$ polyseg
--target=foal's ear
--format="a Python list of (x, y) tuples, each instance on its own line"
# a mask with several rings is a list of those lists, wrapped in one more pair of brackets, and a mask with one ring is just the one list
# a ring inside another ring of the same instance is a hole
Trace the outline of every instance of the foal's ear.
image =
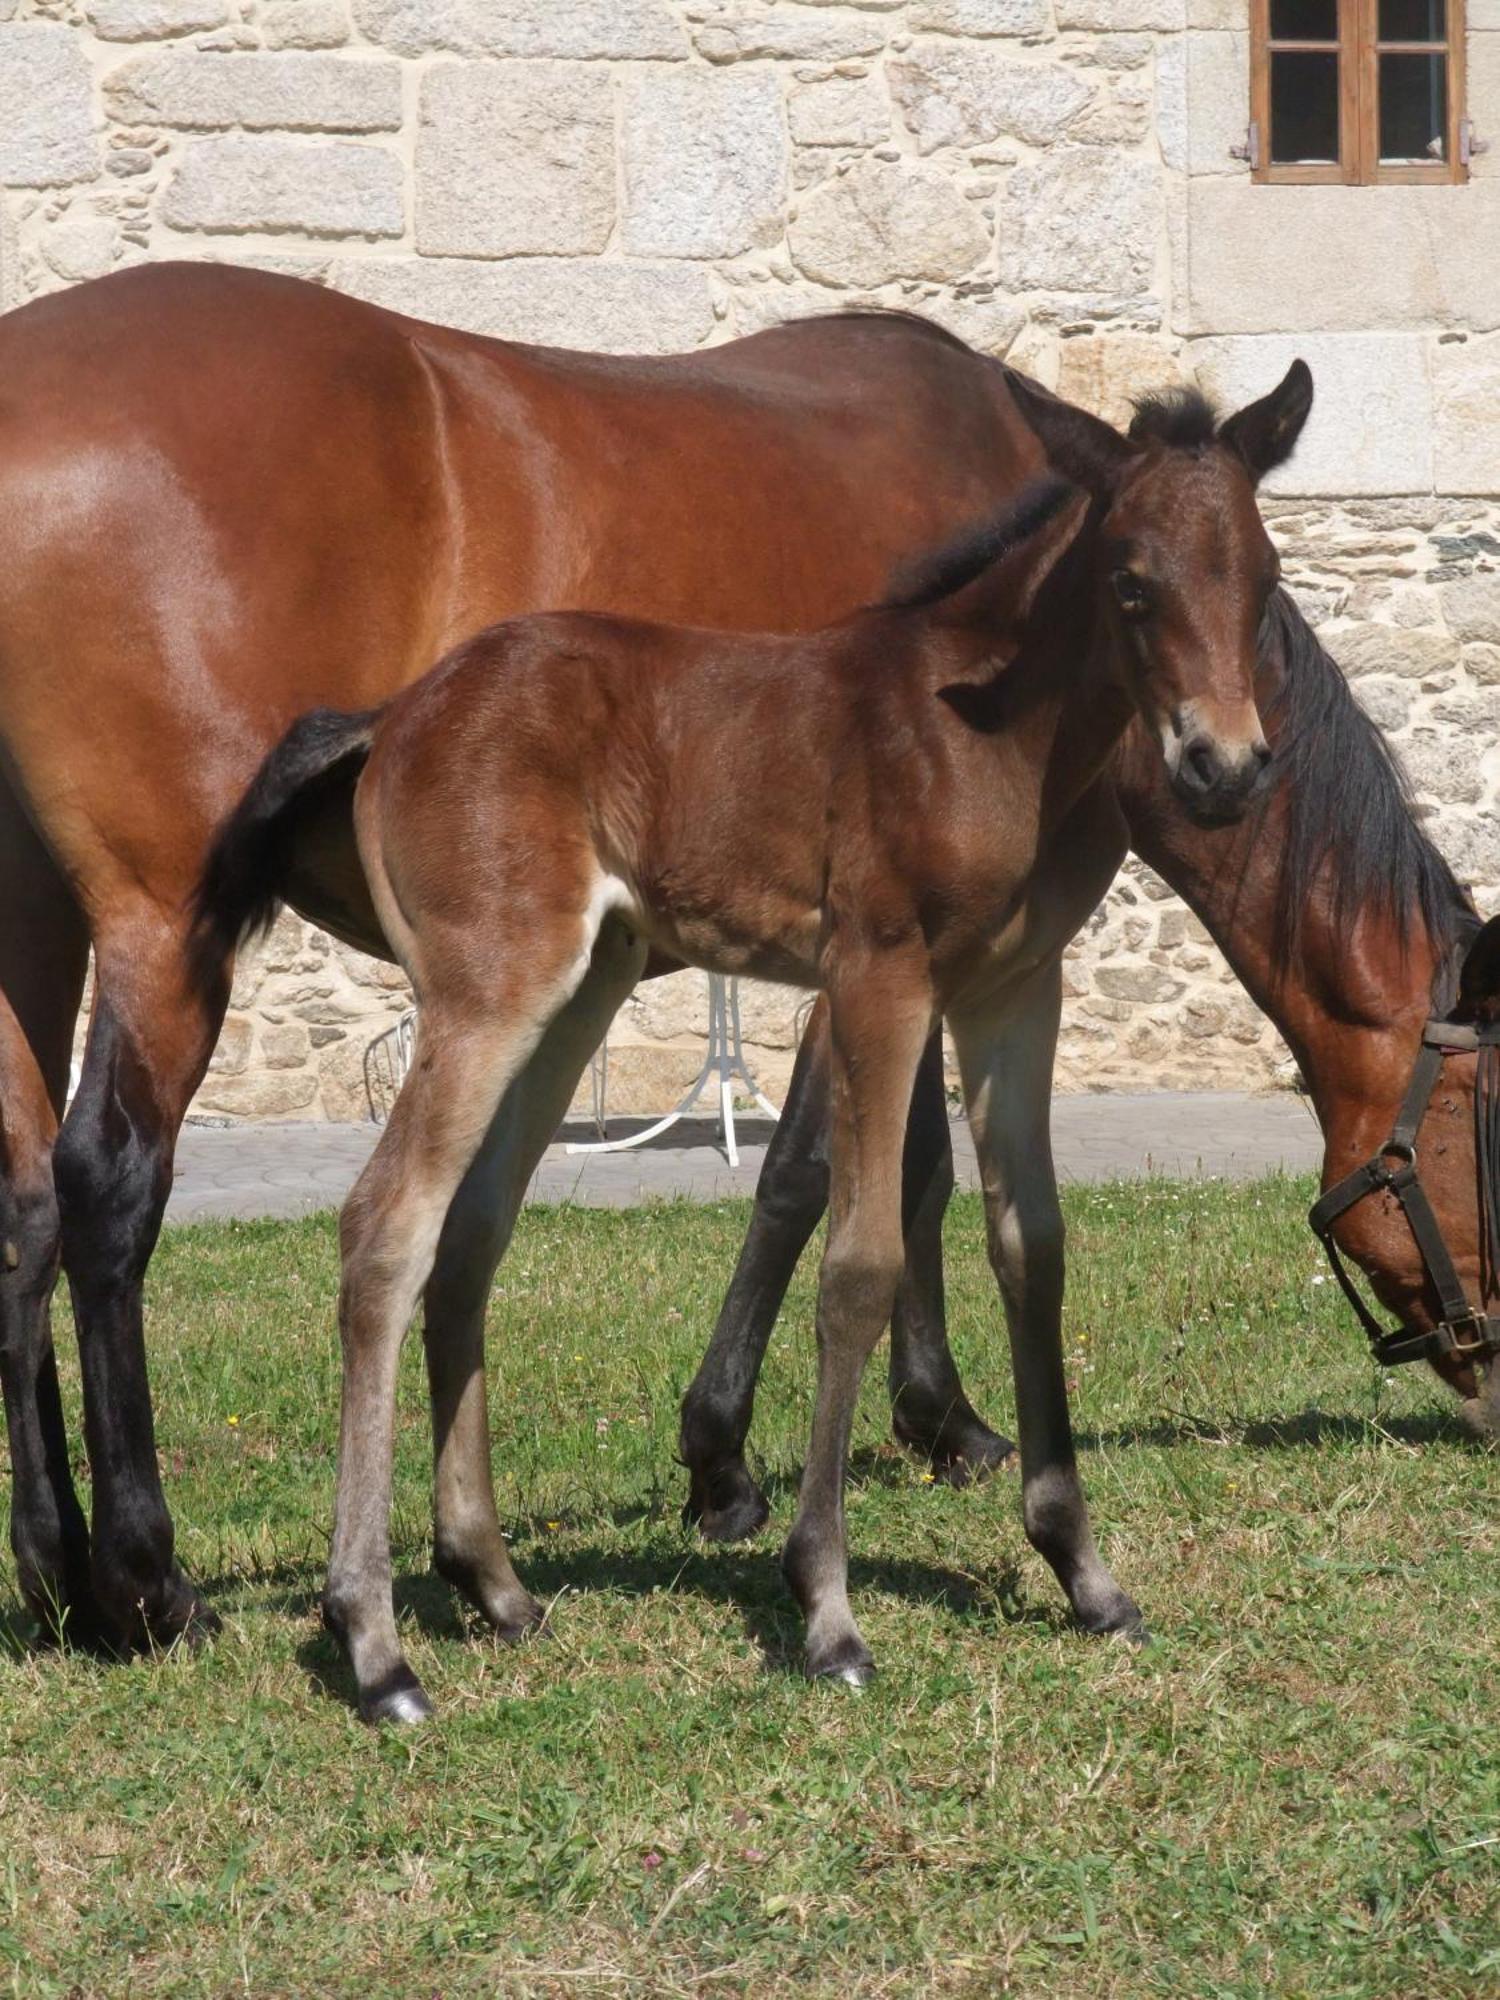
[(1452, 1012), (1454, 1018), (1462, 1021), (1492, 1020), (1500, 1016), (1500, 916), (1495, 916), (1483, 925), (1468, 948), (1460, 973), (1458, 996)]
[(1026, 624), (1049, 577), (1083, 525), (1091, 503), (1087, 492), (1074, 488), (1061, 488), (1042, 521), (1001, 561), (998, 574), (1001, 587), (999, 594), (1005, 620), (1017, 633)]
[(1313, 403), (1313, 379), (1307, 364), (1299, 358), (1293, 361), (1278, 387), (1224, 421), (1218, 433), (1220, 442), (1241, 459), (1256, 484), (1267, 473), (1287, 460), (1295, 449)]
[(1125, 466), (1137, 456), (1137, 448), (1105, 421), (1053, 394), (1028, 377), (1006, 369), (1007, 386), (1023, 417), (1044, 445), (1050, 466), (1067, 480), (1098, 498), (1112, 493)]

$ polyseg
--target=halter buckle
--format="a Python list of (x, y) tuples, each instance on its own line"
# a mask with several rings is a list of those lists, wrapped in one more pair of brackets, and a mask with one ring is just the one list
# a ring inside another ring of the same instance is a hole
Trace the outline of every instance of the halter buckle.
[[(1444, 1322), (1433, 1332), (1441, 1352), (1459, 1359), (1496, 1352), (1498, 1344), (1495, 1335), (1490, 1332), (1490, 1317), (1477, 1309)], [(1475, 1337), (1469, 1340), (1459, 1338), (1461, 1329), (1468, 1329)]]

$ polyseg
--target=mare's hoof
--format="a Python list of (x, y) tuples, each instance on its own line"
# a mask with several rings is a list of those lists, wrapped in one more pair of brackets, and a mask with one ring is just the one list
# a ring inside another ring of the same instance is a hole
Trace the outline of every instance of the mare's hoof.
[(405, 1727), (429, 1720), (434, 1712), (432, 1703), (414, 1673), (404, 1664), (374, 1686), (359, 1693), (359, 1712), (362, 1720), (372, 1726), (386, 1725)]
[(856, 1637), (842, 1640), (821, 1654), (809, 1651), (805, 1671), (808, 1679), (834, 1681), (855, 1689), (863, 1689), (873, 1681), (876, 1671), (875, 1659), (861, 1640)]
[[(177, 1646), (195, 1652), (220, 1631), (222, 1622), (180, 1569), (174, 1567), (164, 1583), (147, 1594), (128, 1599), (123, 1591), (113, 1592), (114, 1600), (129, 1605), (108, 1622), (106, 1644), (109, 1650), (124, 1656), (145, 1652), (165, 1652)], [(111, 1598), (101, 1587), (99, 1597), (107, 1605)]]
[(960, 1489), (1019, 1458), (1013, 1441), (989, 1428), (975, 1413), (949, 1412), (936, 1424), (925, 1424), (898, 1405), (893, 1415), (893, 1430), (898, 1442), (928, 1463), (937, 1481)]
[(695, 1477), (690, 1497), (683, 1510), (684, 1524), (696, 1529), (704, 1539), (713, 1542), (728, 1543), (751, 1539), (763, 1529), (770, 1517), (770, 1507), (764, 1495), (746, 1471), (740, 1469), (731, 1477), (714, 1479), (711, 1492)]
[(102, 1655), (114, 1650), (108, 1625), (90, 1590), (84, 1588), (69, 1592), (53, 1590), (37, 1579), (22, 1580), (23, 1599), (38, 1628), (37, 1643), (45, 1649)]

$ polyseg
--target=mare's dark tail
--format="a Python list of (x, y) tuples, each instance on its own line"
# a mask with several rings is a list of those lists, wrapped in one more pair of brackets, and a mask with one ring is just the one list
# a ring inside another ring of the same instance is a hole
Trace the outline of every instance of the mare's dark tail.
[(229, 954), (248, 937), (268, 929), (285, 894), (299, 831), (313, 813), (341, 789), (349, 789), (367, 759), (380, 709), (356, 714), (318, 709), (299, 718), (266, 757), (254, 779), (216, 835), (192, 899), (194, 948), (206, 969), (222, 967)]

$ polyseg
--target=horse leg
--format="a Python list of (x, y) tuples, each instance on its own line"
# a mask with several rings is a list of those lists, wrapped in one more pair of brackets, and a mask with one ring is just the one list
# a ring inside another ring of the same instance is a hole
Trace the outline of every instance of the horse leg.
[(181, 926), (154, 909), (118, 914), (95, 937), (96, 990), (82, 1077), (54, 1148), (54, 1176), (61, 1217), (62, 1258), (73, 1301), (82, 1365), (85, 1431), (93, 1486), (92, 1582), (113, 1643), (122, 1648), (161, 1644), (216, 1628), (217, 1621), (174, 1561), (174, 1533), (159, 1477), (144, 1341), (142, 1288), (171, 1186), (174, 1141), (190, 1097), (205, 1070), (223, 1013), (228, 981), (214, 977), (212, 993), (190, 972)]
[(50, 1324), (50, 1304), (58, 1270), (59, 1220), (50, 1158), (68, 1081), (71, 1044), (87, 958), (87, 933), (75, 905), (9, 790), (0, 786), (0, 845), (7, 859), (0, 875), (0, 1368), (12, 1463), (11, 1541), (23, 1598), (49, 1637), (96, 1643), (100, 1631), (92, 1598), (88, 1529), (73, 1483)]
[(1055, 966), (1041, 975), (1035, 995), (999, 1020), (950, 1018), (983, 1185), (988, 1249), (1007, 1317), (1016, 1392), (1025, 1533), (1053, 1569), (1080, 1623), (1089, 1631), (1144, 1635), (1141, 1613), (1104, 1564), (1096, 1548), (1077, 1468), (1062, 1360), (1061, 1318), (1064, 1283), (1064, 1232), (1050, 1145), (1051, 1082), (1060, 1011), (1060, 977)]
[(744, 1448), (752, 1417), (754, 1392), (772, 1329), (800, 1256), (823, 1214), (828, 1198), (828, 1117), (830, 1054), (827, 1002), (820, 997), (799, 1046), (782, 1115), (775, 1126), (756, 1188), (752, 1219), (708, 1347), (682, 1403), (679, 1454), (690, 1475), (690, 1493), (683, 1514), (709, 1540), (730, 1541), (753, 1536), (769, 1517), (769, 1506), (745, 1464)]
[[(425, 966), (426, 997), (414, 1061), (378, 1146), (344, 1205), (339, 1222), (342, 1271), (339, 1305), (343, 1376), (334, 1526), (324, 1606), (325, 1622), (344, 1647), (356, 1680), (360, 1712), (367, 1721), (413, 1722), (431, 1713), (428, 1697), (400, 1650), (392, 1600), (389, 1525), (397, 1364), (404, 1334), (433, 1269), (449, 1211), (507, 1095), (556, 1017), (586, 978), (598, 929), (578, 939), (568, 926), (549, 927), (508, 951), (499, 919), (490, 926), (498, 961), (490, 978), (459, 951), (446, 981)], [(481, 1410), (463, 1359), (441, 1378), (439, 1424), (456, 1388), (472, 1387), (449, 1468), (465, 1463), (464, 1502), (472, 1508), (476, 1447), (487, 1458), (487, 1441), (476, 1438)], [(500, 1609), (507, 1621), (520, 1609), (519, 1586), (506, 1555), (499, 1582), (510, 1585)], [(492, 913), (480, 908), (462, 936), (483, 930)], [(462, 1244), (470, 1229), (460, 1220), (451, 1240)]]
[(820, 1274), (817, 1317), (818, 1381), (811, 1440), (793, 1527), (783, 1555), (783, 1569), (807, 1620), (806, 1673), (864, 1685), (875, 1665), (848, 1604), (844, 1482), (856, 1398), (865, 1363), (889, 1320), (903, 1265), (901, 1170), (903, 1141), (915, 1075), (932, 1027), (931, 1000), (923, 969), (895, 959), (840, 969), (832, 995), (832, 1147), (829, 1233)]
[(424, 1297), (424, 1338), (434, 1433), (434, 1566), (505, 1639), (517, 1638), (540, 1621), (541, 1610), (514, 1572), (495, 1508), (484, 1368), (485, 1318), (494, 1272), (508, 1245), (527, 1186), (548, 1143), (565, 1116), (580, 1075), (643, 968), (644, 949), (621, 924), (605, 925), (583, 984), (551, 1024), (521, 1075), (512, 1083), (448, 1211)]
[[(828, 1195), (829, 1014), (826, 999), (819, 997), (799, 1047), (783, 1113), (773, 1132), (755, 1194), (755, 1211), (711, 1340), (682, 1405), (680, 1455), (691, 1476), (684, 1516), (709, 1540), (732, 1541), (755, 1534), (769, 1516), (768, 1504), (745, 1464), (744, 1449), (752, 1418), (754, 1391), (775, 1320), (798, 1261), (826, 1206)], [(953, 1184), (951, 1145), (942, 1080), (940, 1039), (935, 1035), (925, 1053), (914, 1093), (903, 1159), (903, 1208), (907, 1223), (907, 1263), (893, 1316), (890, 1382), (895, 1436), (957, 1483), (1009, 1458), (1015, 1447), (984, 1424), (968, 1403), (947, 1343), (942, 1284), (942, 1221)]]
[(912, 1096), (903, 1160), (903, 1210), (906, 1262), (892, 1317), (889, 1380), (894, 1432), (899, 1442), (927, 1460), (938, 1477), (960, 1486), (1014, 1457), (1015, 1445), (981, 1421), (965, 1394), (948, 1341), (943, 1276), (942, 1224), (954, 1186), (951, 1136), (943, 1081), (941, 1032), (935, 1032), (925, 1049)]

